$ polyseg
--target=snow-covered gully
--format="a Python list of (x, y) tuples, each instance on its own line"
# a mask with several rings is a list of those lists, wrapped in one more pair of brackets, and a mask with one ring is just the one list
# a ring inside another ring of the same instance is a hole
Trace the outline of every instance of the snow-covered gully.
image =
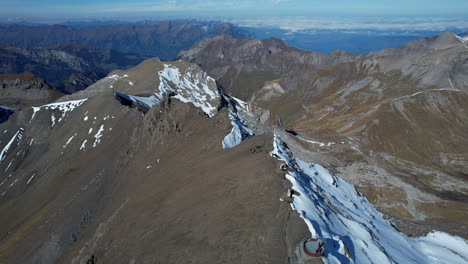
[(242, 109), (242, 110), (246, 111), (245, 106), (246, 108), (246, 103), (241, 100), (234, 97), (229, 96), (222, 94), (225, 100), (229, 102), (228, 105), (229, 118), (231, 119), (232, 129), (230, 133), (223, 138), (222, 144), (224, 149), (232, 148), (240, 144), (242, 141), (254, 136), (254, 132), (246, 126), (245, 122), (239, 115), (238, 111)]
[(353, 185), (333, 175), (320, 165), (308, 163), (296, 158), (288, 147), (279, 137), (275, 135), (273, 156), (285, 162), (290, 169), (285, 177), (292, 183), (293, 189), (300, 194), (295, 196), (291, 207), (297, 211), (306, 223), (312, 235), (322, 237), (326, 242), (325, 255), (323, 259), (325, 263), (373, 263), (377, 264), (396, 263), (468, 263), (468, 242), (462, 238), (438, 231), (434, 231), (423, 237), (415, 238), (409, 237), (397, 231), (369, 201), (354, 189)]

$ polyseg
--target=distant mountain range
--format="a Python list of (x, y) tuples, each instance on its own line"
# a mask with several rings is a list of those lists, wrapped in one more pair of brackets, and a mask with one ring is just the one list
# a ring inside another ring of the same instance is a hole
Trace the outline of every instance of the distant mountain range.
[[(100, 79), (104, 77), (111, 71), (115, 69), (124, 69), (136, 65), (148, 57), (135, 54), (126, 54), (110, 50), (105, 50), (82, 44), (62, 44), (51, 47), (36, 47), (32, 48), (13, 46), (4, 44), (0, 44), (0, 74), (6, 74), (3, 79), (16, 78), (14, 74), (31, 73), (36, 77), (43, 80), (49, 85), (62, 93), (72, 93), (83, 89)], [(19, 80), (26, 81), (30, 81), (30, 78), (19, 78)]]
[(239, 38), (248, 37), (249, 33), (238, 28), (231, 24), (214, 22), (203, 25), (194, 24), (186, 22), (168, 22), (157, 24), (131, 25), (126, 24), (82, 27), (78, 28), (70, 26), (58, 25), (37, 26), (15, 25), (0, 27), (0, 41), (11, 45), (27, 47), (52, 46), (65, 43), (77, 43), (89, 45), (103, 49), (114, 50), (126, 53), (134, 53), (146, 56), (157, 57), (163, 60), (173, 60), (181, 50), (186, 49), (205, 38), (213, 37), (219, 34), (227, 34)]

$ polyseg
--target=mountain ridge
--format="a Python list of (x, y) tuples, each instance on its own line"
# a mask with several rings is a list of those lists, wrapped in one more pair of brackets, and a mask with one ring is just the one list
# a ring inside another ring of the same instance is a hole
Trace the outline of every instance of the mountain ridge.
[[(404, 56), (376, 57), (307, 53), (285, 46), (278, 40), (235, 40), (224, 35), (215, 44), (216, 52), (206, 53), (202, 44), (187, 52), (197, 64), (182, 60), (166, 62), (157, 58), (149, 59), (130, 69), (113, 71), (86, 89), (60, 98), (53, 103), (21, 110), (0, 126), (0, 170), (3, 176), (0, 185), (0, 210), (10, 213), (0, 215), (0, 261), (32, 263), (142, 262), (146, 263), (217, 262), (294, 263), (296, 245), (306, 236), (319, 235), (326, 241), (326, 261), (370, 263), (463, 261), (468, 259), (468, 243), (461, 237), (431, 230), (436, 229), (467, 237), (463, 215), (466, 203), (457, 193), (464, 194), (465, 176), (455, 177), (450, 169), (463, 171), (466, 126), (468, 122), (464, 114), (468, 96), (457, 86), (464, 80), (463, 61), (466, 51), (462, 44), (443, 50), (431, 49), (403, 71), (390, 70), (397, 65), (406, 65), (409, 60)], [(226, 84), (248, 72), (255, 76), (271, 70), (245, 91), (234, 89)], [(210, 71), (225, 79), (219, 84)], [(396, 226), (407, 234), (421, 237), (411, 238), (397, 230)], [(245, 102), (235, 96), (244, 92)], [(279, 65), (270, 65), (283, 59), (287, 60)], [(237, 73), (229, 76), (229, 68)], [(446, 168), (431, 167), (435, 163)]]
[[(180, 58), (199, 64), (206, 71), (220, 80), (220, 84), (235, 95), (267, 110), (268, 114), (280, 119), (286, 128), (299, 134), (294, 143), (313, 152), (300, 157), (308, 161), (329, 165), (337, 175), (351, 181), (382, 210), (398, 218), (399, 228), (405, 229), (404, 219), (412, 221), (407, 224), (413, 226), (419, 222), (424, 230), (427, 221), (439, 227), (451, 221), (445, 228), (468, 225), (461, 217), (465, 204), (466, 190), (463, 183), (466, 179), (462, 172), (467, 169), (466, 149), (466, 134), (468, 122), (464, 114), (468, 101), (466, 79), (468, 53), (463, 41), (453, 33), (445, 33), (440, 35), (411, 42), (401, 47), (364, 55), (346, 56), (341, 59), (328, 58), (329, 63), (321, 63), (320, 58), (331, 54), (303, 53), (308, 55), (290, 56), (290, 62), (287, 67), (258, 81), (255, 87), (248, 87), (248, 93), (242, 94), (239, 90), (231, 89), (233, 83), (245, 83), (249, 81), (248, 74), (260, 75), (277, 66), (272, 60), (265, 59), (268, 49), (246, 52), (242, 60), (242, 46), (250, 41), (250, 45), (263, 45), (260, 40), (234, 40), (225, 37), (207, 40), (180, 54)], [(386, 191), (389, 185), (407, 198), (401, 199)], [(439, 212), (430, 209), (434, 204), (447, 206)], [(312, 66), (305, 65), (303, 56), (311, 56)], [(230, 74), (228, 66), (237, 69), (236, 74)], [(226, 59), (220, 55), (233, 53)], [(380, 183), (375, 181), (376, 174), (381, 179)], [(219, 53), (220, 47), (229, 47)]]

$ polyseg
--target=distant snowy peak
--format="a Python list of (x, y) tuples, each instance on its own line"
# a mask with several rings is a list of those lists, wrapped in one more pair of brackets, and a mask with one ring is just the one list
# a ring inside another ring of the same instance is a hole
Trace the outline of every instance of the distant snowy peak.
[(183, 74), (178, 68), (168, 64), (164, 64), (164, 69), (158, 73), (160, 81), (159, 90), (159, 97), (162, 98), (162, 96), (171, 93), (175, 93), (174, 97), (186, 103), (191, 103), (195, 106), (201, 109), (210, 117), (214, 116), (220, 103), (220, 97), (215, 80), (199, 69), (194, 69), (190, 68)]

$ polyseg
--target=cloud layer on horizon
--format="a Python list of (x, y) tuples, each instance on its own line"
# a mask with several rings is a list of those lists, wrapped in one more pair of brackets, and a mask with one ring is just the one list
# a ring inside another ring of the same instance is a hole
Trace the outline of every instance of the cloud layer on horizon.
[(226, 21), (245, 27), (262, 28), (277, 28), (290, 31), (315, 30), (366, 30), (389, 31), (443, 31), (451, 29), (464, 30), (468, 30), (468, 19), (460, 18), (433, 18), (411, 17), (395, 17), (349, 18), (327, 17), (271, 17), (267, 18), (248, 18), (226, 19)]

